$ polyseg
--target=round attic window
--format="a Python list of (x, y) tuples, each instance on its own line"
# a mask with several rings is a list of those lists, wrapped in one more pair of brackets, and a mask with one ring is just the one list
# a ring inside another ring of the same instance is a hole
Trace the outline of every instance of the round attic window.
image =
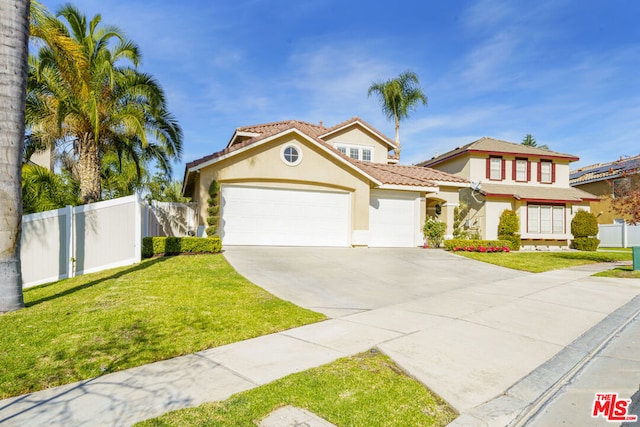
[(282, 147), (281, 153), (281, 157), (285, 164), (291, 166), (295, 166), (299, 164), (302, 160), (302, 152), (299, 147), (293, 144), (288, 144)]

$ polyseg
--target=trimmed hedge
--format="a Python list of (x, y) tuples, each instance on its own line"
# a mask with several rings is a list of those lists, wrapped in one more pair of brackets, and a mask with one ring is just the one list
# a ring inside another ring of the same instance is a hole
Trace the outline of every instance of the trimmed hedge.
[(512, 251), (519, 251), (521, 247), (521, 238), (520, 234), (515, 234), (511, 235), (500, 235), (498, 236), (500, 240), (505, 240), (510, 242), (509, 246)]
[(572, 248), (582, 251), (596, 251), (601, 241), (597, 238), (589, 237), (579, 237), (573, 239), (572, 244)]
[(181, 237), (144, 237), (142, 244), (142, 258), (148, 258), (158, 254), (171, 255), (177, 255), (183, 253), (217, 253), (221, 252), (221, 240), (217, 238)]
[(482, 252), (510, 252), (510, 246), (511, 242), (507, 240), (478, 240), (456, 239), (451, 239), (444, 242), (445, 249), (449, 251), (459, 251)]

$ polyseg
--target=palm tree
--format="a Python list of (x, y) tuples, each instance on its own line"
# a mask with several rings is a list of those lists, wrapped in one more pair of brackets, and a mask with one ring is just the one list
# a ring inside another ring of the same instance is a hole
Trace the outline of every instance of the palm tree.
[[(54, 144), (72, 143), (77, 166), (75, 172), (80, 183), (80, 195), (84, 204), (102, 199), (101, 180), (102, 156), (110, 151), (137, 164), (142, 160), (139, 148), (143, 148), (146, 156), (155, 159), (164, 171), (171, 171), (171, 159), (179, 159), (182, 151), (182, 130), (173, 116), (168, 112), (163, 90), (153, 77), (137, 70), (141, 54), (136, 44), (125, 38), (116, 26), (100, 26), (101, 18), (98, 14), (90, 21), (76, 8), (67, 4), (56, 14), (67, 22), (56, 19), (55, 30), (66, 37), (66, 42), (51, 42), (45, 37), (37, 56), (30, 57), (29, 64), (30, 75), (27, 102), (27, 123), (33, 135)], [(83, 59), (76, 58), (79, 50)]]
[(399, 134), (400, 121), (408, 118), (410, 112), (414, 110), (421, 103), (426, 106), (427, 104), (427, 98), (420, 88), (418, 76), (413, 72), (409, 71), (405, 71), (396, 78), (381, 82), (372, 83), (368, 91), (368, 96), (374, 93), (378, 95), (383, 112), (387, 118), (395, 120), (395, 129), (396, 155), (399, 156), (401, 149)]
[(0, 151), (2, 159), (0, 163), (0, 240), (0, 313), (17, 310), (24, 306), (21, 271), (20, 252), (22, 217), (22, 206), (20, 168), (22, 164), (24, 129), (24, 112), (27, 77), (27, 68), (29, 25), (29, 0), (3, 0), (0, 5), (0, 63), (4, 64), (0, 68)]

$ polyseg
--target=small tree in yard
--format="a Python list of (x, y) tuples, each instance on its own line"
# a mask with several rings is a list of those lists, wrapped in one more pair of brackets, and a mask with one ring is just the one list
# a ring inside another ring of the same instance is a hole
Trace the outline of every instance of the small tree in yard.
[(595, 251), (601, 241), (595, 237), (598, 233), (598, 226), (596, 217), (591, 213), (583, 210), (579, 210), (571, 221), (571, 231), (574, 237), (572, 244), (573, 248), (584, 251)]
[(612, 211), (625, 218), (628, 223), (635, 225), (640, 223), (640, 160), (623, 173), (619, 181), (622, 185), (617, 184), (613, 190), (615, 195), (611, 202)]
[(498, 228), (498, 238), (501, 240), (508, 240), (510, 243), (510, 250), (516, 251), (520, 249), (521, 243), (520, 235), (518, 232), (520, 229), (520, 223), (519, 218), (515, 211), (506, 209), (503, 212), (500, 217)]
[(427, 217), (425, 224), (423, 228), (423, 234), (426, 241), (433, 247), (438, 248), (441, 244), (443, 240), (446, 229), (446, 224), (432, 217)]
[(208, 191), (210, 197), (207, 201), (208, 206), (207, 211), (208, 215), (207, 220), (207, 224), (208, 226), (205, 231), (208, 237), (218, 237), (217, 232), (219, 221), (219, 193), (220, 187), (217, 181), (213, 180), (210, 185)]

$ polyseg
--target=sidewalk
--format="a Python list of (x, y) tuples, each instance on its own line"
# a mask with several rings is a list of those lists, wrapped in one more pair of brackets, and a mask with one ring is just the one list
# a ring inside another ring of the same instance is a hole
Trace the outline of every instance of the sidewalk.
[[(235, 393), (377, 346), (413, 376), (427, 385), (463, 414), (453, 425), (498, 425), (507, 418), (494, 416), (498, 411), (512, 420), (556, 383), (640, 309), (640, 281), (588, 277), (594, 273), (612, 266), (592, 265), (537, 274), (469, 287), (346, 316), (104, 376), (15, 398), (0, 401), (0, 424), (10, 426), (125, 426), (176, 409), (224, 399)], [(571, 354), (560, 363), (557, 354)], [(640, 354), (640, 345), (636, 342), (635, 352)]]

